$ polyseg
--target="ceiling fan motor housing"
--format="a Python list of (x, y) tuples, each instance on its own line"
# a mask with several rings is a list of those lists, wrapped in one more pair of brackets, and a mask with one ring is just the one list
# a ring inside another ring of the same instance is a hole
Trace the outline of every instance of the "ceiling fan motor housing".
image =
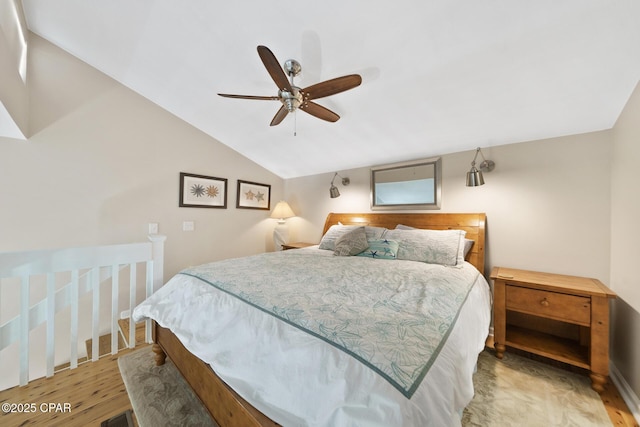
[(285, 106), (289, 112), (293, 112), (302, 104), (303, 100), (303, 96), (300, 88), (295, 86), (291, 86), (292, 92), (284, 90), (279, 90), (278, 95), (281, 101)]

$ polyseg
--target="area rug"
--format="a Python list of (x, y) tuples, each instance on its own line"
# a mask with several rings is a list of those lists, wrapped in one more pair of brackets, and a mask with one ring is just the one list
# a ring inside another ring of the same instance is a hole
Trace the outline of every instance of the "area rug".
[(612, 425), (600, 396), (592, 389), (589, 377), (557, 368), (507, 352), (502, 360), (496, 358), (491, 351), (482, 351), (478, 361), (478, 370), (474, 377), (475, 397), (463, 413), (463, 426), (493, 427), (514, 426), (562, 426), (591, 427)]
[(168, 358), (163, 366), (155, 366), (154, 355), (150, 345), (125, 355), (118, 358), (118, 365), (138, 423), (139, 427), (182, 427), (186, 426), (203, 427), (218, 427), (215, 422), (174, 365)]
[[(467, 427), (525, 426), (530, 427), (564, 426), (596, 427), (612, 425), (599, 395), (591, 389), (589, 377), (560, 369), (507, 352), (502, 360), (497, 359), (490, 350), (480, 353), (477, 372), (474, 376), (475, 397), (463, 413), (462, 426)], [(175, 426), (217, 426), (204, 407), (169, 359), (162, 367), (155, 366), (153, 353), (149, 346), (118, 358), (118, 364), (140, 427)]]

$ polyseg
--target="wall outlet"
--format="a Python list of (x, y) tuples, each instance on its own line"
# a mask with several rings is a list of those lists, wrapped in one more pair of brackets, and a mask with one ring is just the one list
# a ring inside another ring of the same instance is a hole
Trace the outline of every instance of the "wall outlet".
[(183, 231), (194, 231), (195, 227), (194, 222), (192, 221), (184, 221), (183, 224)]
[(149, 223), (148, 226), (148, 233), (151, 234), (158, 234), (159, 230), (159, 228), (158, 223)]
[(130, 310), (125, 310), (121, 312), (120, 313), (120, 319), (128, 319), (130, 316)]

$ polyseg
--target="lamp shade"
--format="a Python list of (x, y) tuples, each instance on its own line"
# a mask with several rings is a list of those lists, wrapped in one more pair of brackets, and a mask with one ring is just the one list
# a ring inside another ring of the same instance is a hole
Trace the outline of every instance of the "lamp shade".
[(269, 217), (283, 221), (287, 218), (294, 217), (295, 214), (288, 204), (288, 203), (284, 201), (279, 201), (276, 205), (273, 211)]
[(479, 186), (484, 185), (484, 181), (483, 177), (482, 172), (478, 170), (474, 165), (468, 173), (467, 171), (466, 186), (471, 187)]

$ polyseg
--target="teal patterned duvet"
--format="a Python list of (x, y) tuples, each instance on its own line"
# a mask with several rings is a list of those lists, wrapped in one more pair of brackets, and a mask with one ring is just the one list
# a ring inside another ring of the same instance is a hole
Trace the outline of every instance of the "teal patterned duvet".
[(418, 387), (439, 353), (455, 323), (461, 308), (479, 272), (468, 263), (462, 268), (453, 268), (410, 261), (384, 260), (355, 257), (320, 256), (316, 253), (325, 251), (290, 250), (216, 262), (184, 270), (181, 274), (196, 277), (225, 292), (257, 308), (321, 339), (356, 358), (383, 377), (406, 397), (410, 398)]

